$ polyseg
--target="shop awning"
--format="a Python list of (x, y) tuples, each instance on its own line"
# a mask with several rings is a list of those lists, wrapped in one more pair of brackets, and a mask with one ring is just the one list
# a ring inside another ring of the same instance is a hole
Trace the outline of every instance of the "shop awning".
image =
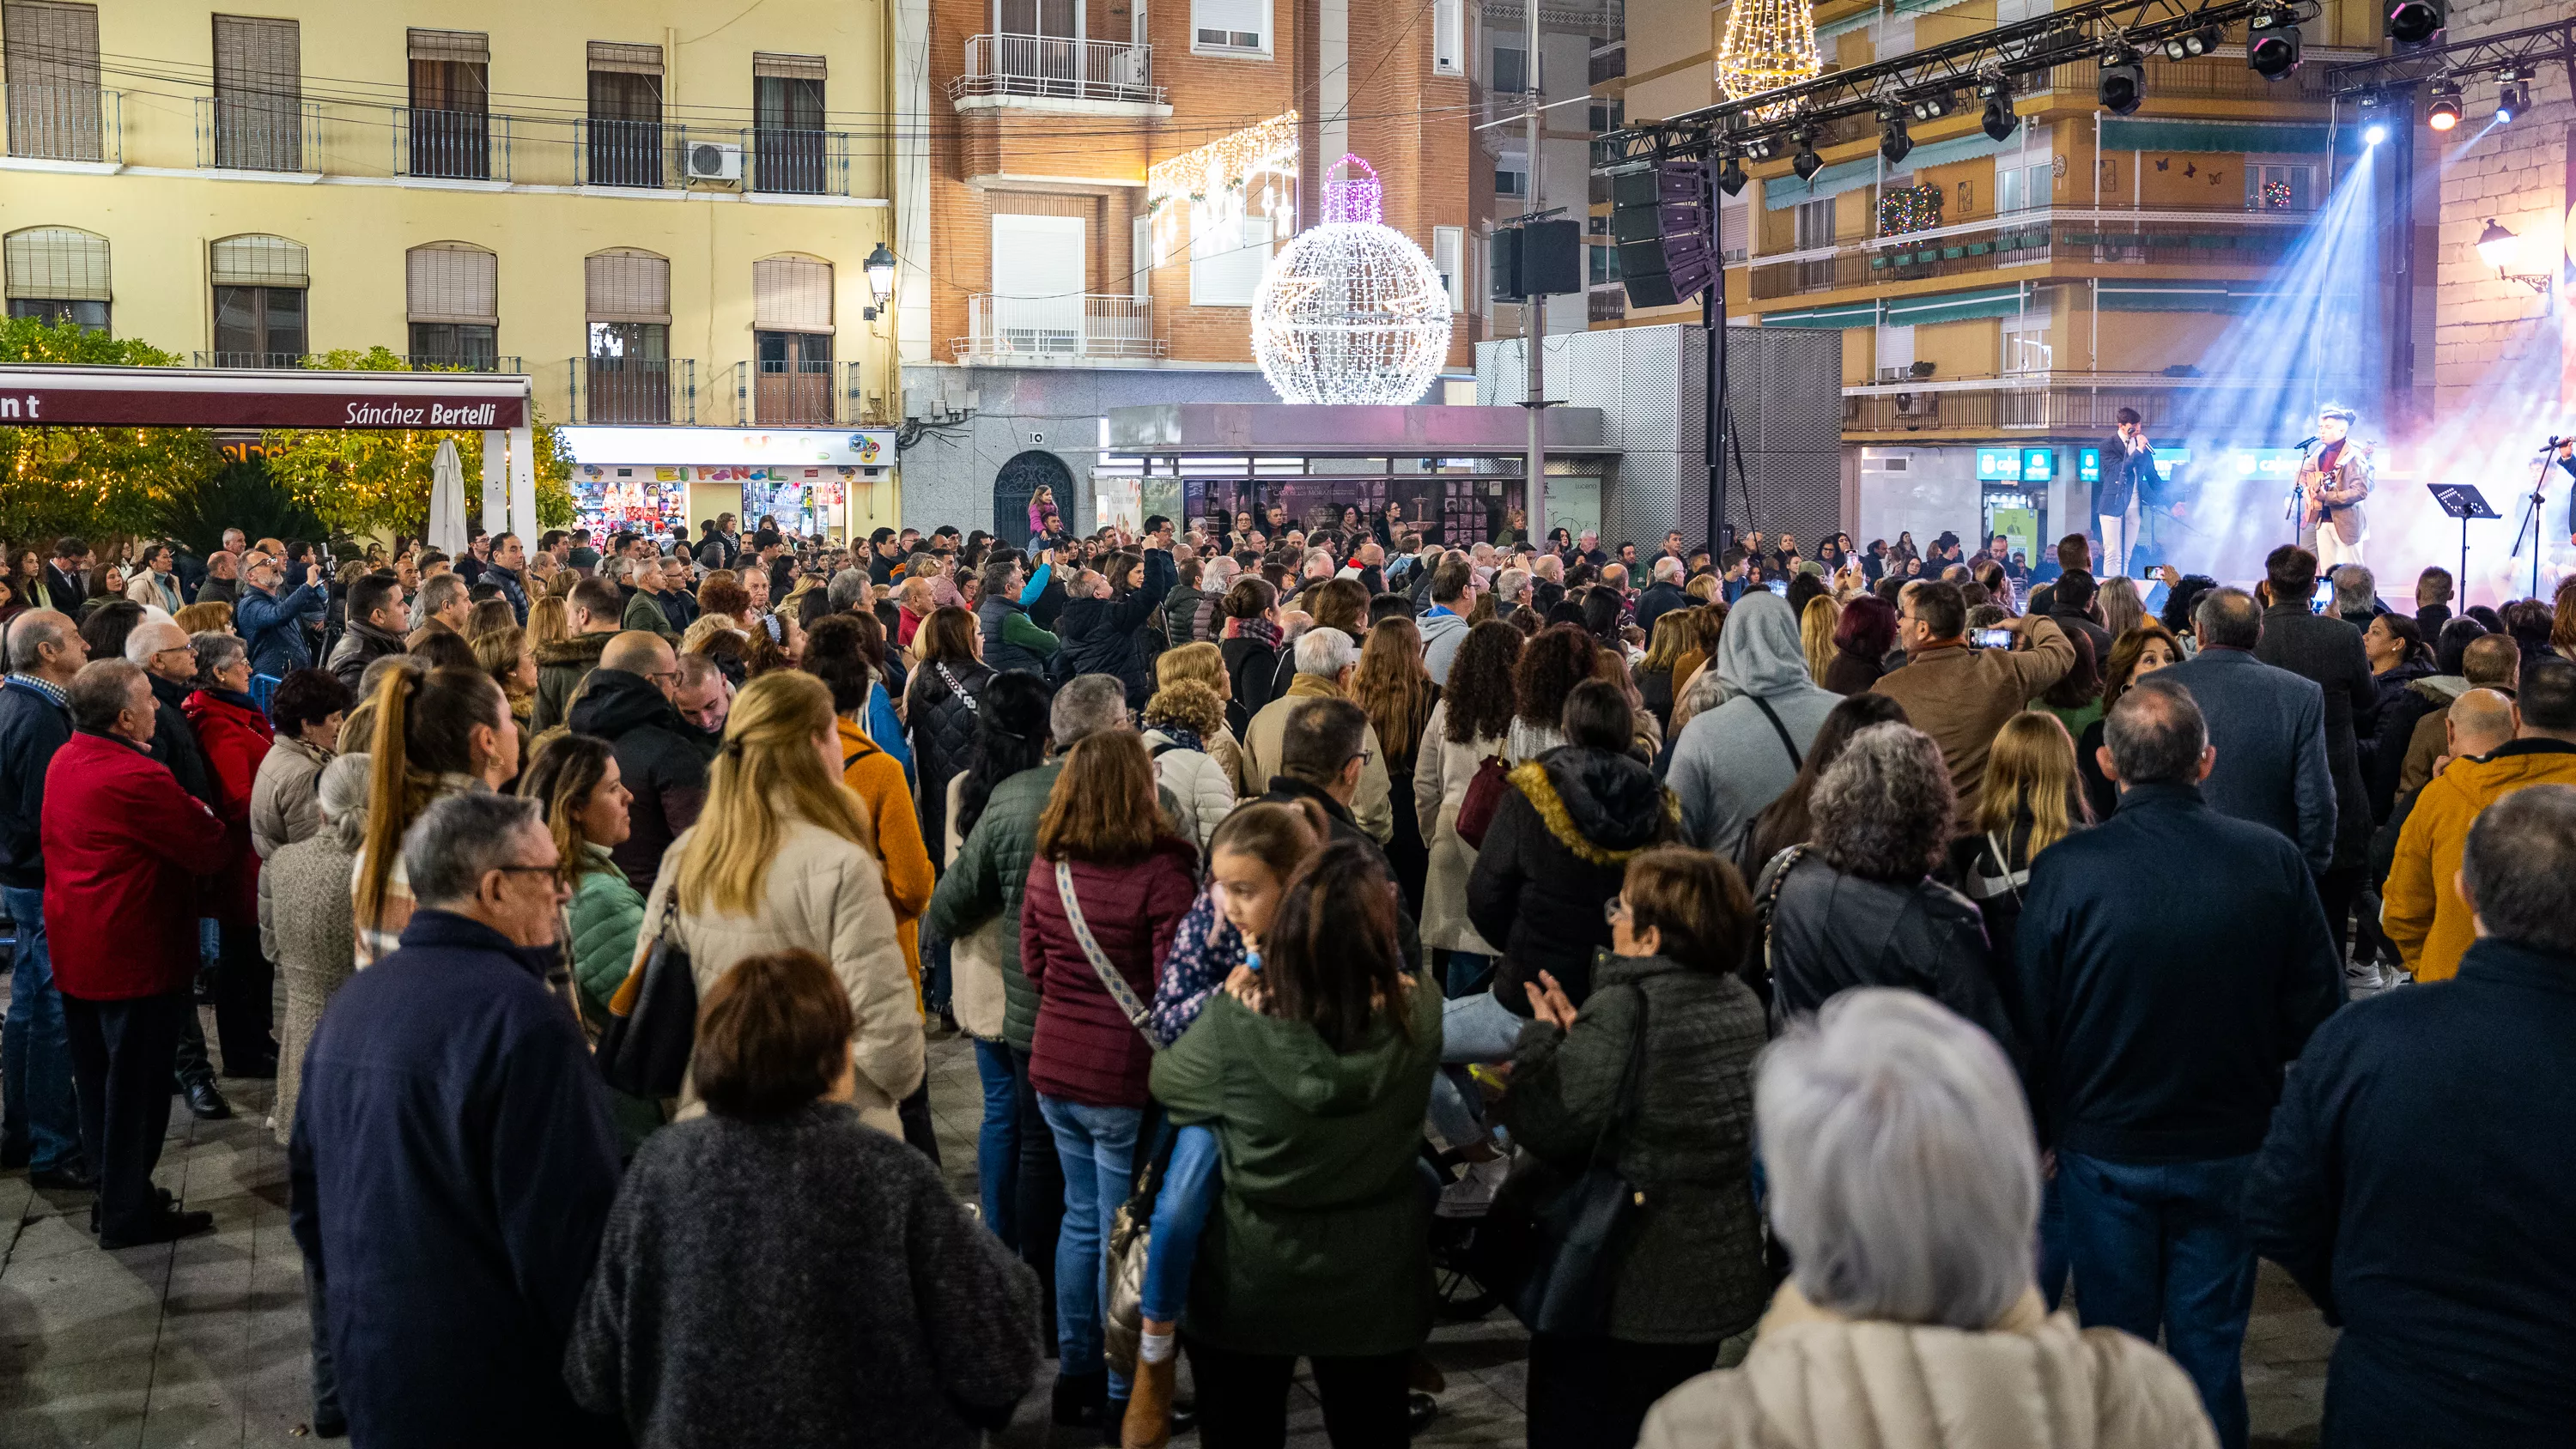
[(258, 369), (197, 369), (0, 365), (0, 424), (395, 430), (503, 430), (529, 426), (530, 379), (524, 375)]
[(1891, 326), (1922, 325), (2012, 315), (2023, 310), (2022, 289), (2017, 286), (1892, 299), (1886, 303), (1885, 320)]
[(2239, 294), (2227, 282), (2216, 281), (2131, 280), (2103, 280), (2098, 289), (2099, 307), (2106, 311), (2151, 312), (2231, 312), (2239, 310)]
[(1763, 184), (1766, 209), (1777, 210), (1815, 200), (1824, 199), (1873, 184), (1878, 176), (1879, 160), (1873, 155), (1856, 160), (1824, 166), (1809, 180), (1801, 182), (1794, 175), (1768, 179)]
[(2260, 123), (2166, 119), (2106, 118), (2101, 122), (2101, 148), (2105, 151), (2221, 152), (2311, 154), (2327, 152), (2329, 127), (2321, 124)]
[(1828, 307), (1761, 314), (1761, 325), (1765, 327), (1787, 327), (1821, 329), (1835, 329), (1876, 326), (1878, 318), (1878, 305), (1874, 302), (1855, 302)]

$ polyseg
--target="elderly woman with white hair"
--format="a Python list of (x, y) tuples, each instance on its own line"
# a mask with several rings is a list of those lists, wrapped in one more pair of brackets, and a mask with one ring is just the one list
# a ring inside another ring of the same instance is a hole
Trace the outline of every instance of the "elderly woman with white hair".
[(359, 752), (337, 756), (319, 770), (316, 793), (321, 829), (279, 848), (266, 859), (256, 886), (261, 952), (282, 970), (287, 992), (272, 1129), (282, 1144), (289, 1138), (305, 1050), (329, 998), (354, 972), (354, 920), (350, 883), (364, 835), (371, 757)]
[(1860, 730), (1818, 780), (1809, 802), (1814, 838), (1773, 858), (1753, 887), (1756, 900), (1776, 891), (1765, 955), (1774, 1027), (1815, 1011), (1836, 993), (1856, 987), (1899, 987), (1934, 998), (1987, 1030), (2009, 1055), (2018, 1049), (1999, 988), (1999, 975), (1977, 906), (1933, 876), (1945, 864), (1957, 806), (1949, 772), (1937, 745), (1926, 734), (1902, 724), (1883, 723)]
[(1795, 1261), (1741, 1366), (1695, 1377), (1659, 1402), (1647, 1417), (1638, 1449), (2051, 1449), (2215, 1449), (2216, 1435), (2188, 1378), (2156, 1347), (2112, 1329), (2080, 1329), (2071, 1313), (2047, 1314), (2033, 1285), (2031, 1243), (2041, 1190), (2037, 1143), (2009, 1062), (1988, 1036), (1918, 993), (1865, 988), (1837, 998), (1766, 1051), (1755, 1082), (1755, 1116), (1772, 1225)]

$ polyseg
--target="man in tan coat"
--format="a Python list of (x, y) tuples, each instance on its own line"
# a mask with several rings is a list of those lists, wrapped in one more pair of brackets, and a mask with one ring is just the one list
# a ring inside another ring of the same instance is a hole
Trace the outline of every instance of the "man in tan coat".
[(2004, 627), (2017, 634), (2015, 647), (1972, 649), (1965, 638), (1966, 605), (1957, 585), (1936, 581), (1906, 590), (1900, 603), (1899, 640), (1907, 655), (1906, 665), (1881, 677), (1871, 689), (1901, 703), (1912, 726), (1930, 736), (1939, 746), (1953, 776), (1962, 830), (1975, 818), (1989, 745), (2004, 723), (2066, 674), (2076, 661), (2075, 648), (2059, 625), (2043, 615), (2009, 619)]
[[(1315, 698), (1348, 698), (1347, 688), (1359, 665), (1359, 649), (1348, 633), (1332, 627), (1314, 627), (1300, 635), (1294, 647), (1295, 672), (1286, 691), (1254, 714), (1242, 743), (1248, 777), (1257, 789), (1266, 789), (1270, 779), (1280, 772), (1283, 738), (1290, 713), (1305, 700)], [(1382, 844), (1391, 839), (1394, 821), (1384, 753), (1372, 726), (1364, 737), (1365, 758), (1357, 794), (1350, 807), (1361, 828)]]

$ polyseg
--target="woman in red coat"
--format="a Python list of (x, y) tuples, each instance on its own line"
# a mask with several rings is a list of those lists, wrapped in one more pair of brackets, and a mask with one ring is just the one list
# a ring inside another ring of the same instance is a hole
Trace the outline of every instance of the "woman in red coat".
[[(1102, 1245), (1113, 1212), (1127, 1196), (1148, 1092), (1152, 1048), (1128, 1006), (1150, 1002), (1177, 928), (1196, 900), (1195, 848), (1167, 832), (1150, 758), (1138, 734), (1107, 728), (1084, 737), (1069, 750), (1039, 822), (1036, 857), (1027, 870), (1021, 914), (1021, 965), (1040, 995), (1028, 1074), (1063, 1167), (1066, 1199), (1055, 1262), (1060, 1370), (1053, 1404), (1058, 1425), (1121, 1424), (1129, 1386), (1104, 1363)], [(1090, 958), (1086, 935), (1125, 988), (1113, 993)]]
[(259, 948), (257, 906), (258, 859), (248, 825), (255, 781), (272, 742), (272, 724), (247, 693), (251, 670), (243, 640), (227, 632), (205, 631), (191, 637), (198, 657), (199, 688), (182, 704), (218, 790), (226, 834), (220, 869), (214, 870), (203, 909), (219, 923), (220, 943), (215, 988), (217, 1030), (227, 1076), (274, 1077), (278, 1049), (270, 1028), (274, 970)]

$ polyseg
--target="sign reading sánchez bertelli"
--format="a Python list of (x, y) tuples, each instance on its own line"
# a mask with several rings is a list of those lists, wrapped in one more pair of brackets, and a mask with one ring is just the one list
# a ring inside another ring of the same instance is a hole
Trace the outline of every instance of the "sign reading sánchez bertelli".
[(388, 430), (421, 429), (490, 430), (528, 426), (530, 381), (522, 376), (479, 374), (0, 366), (0, 425), (119, 426), (179, 426)]

